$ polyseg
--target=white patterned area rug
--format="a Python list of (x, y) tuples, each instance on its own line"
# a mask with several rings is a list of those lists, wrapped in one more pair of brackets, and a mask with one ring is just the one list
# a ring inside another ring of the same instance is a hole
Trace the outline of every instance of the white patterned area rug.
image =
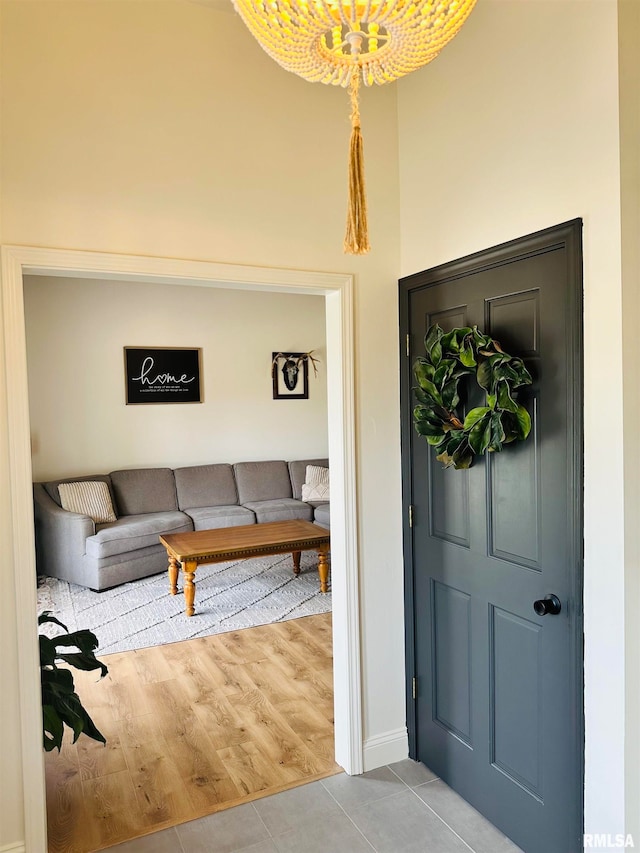
[(39, 576), (37, 593), (38, 613), (48, 609), (71, 630), (90, 629), (99, 639), (98, 655), (112, 653), (175, 642), (327, 612), (331, 610), (331, 593), (320, 594), (316, 552), (302, 552), (300, 576), (293, 575), (291, 554), (199, 566), (196, 575), (195, 616), (186, 617), (181, 577), (179, 581), (180, 594), (171, 597), (166, 573), (131, 582), (100, 593), (54, 578)]

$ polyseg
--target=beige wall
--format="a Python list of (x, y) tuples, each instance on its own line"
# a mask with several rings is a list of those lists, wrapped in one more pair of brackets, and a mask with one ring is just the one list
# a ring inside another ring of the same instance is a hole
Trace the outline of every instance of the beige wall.
[[(145, 465), (174, 467), (211, 462), (233, 462), (242, 460), (307, 458), (328, 455), (326, 382), (325, 307), (323, 297), (109, 281), (35, 277), (25, 278), (25, 302), (33, 475), (36, 480)], [(200, 346), (202, 405), (125, 405), (123, 346)], [(271, 373), (272, 351), (311, 351), (320, 361), (317, 378), (310, 369), (308, 400), (273, 400)]]
[[(584, 219), (585, 361), (585, 567), (586, 831), (612, 834), (624, 831), (624, 542), (623, 515), (620, 174), (619, 169), (617, 4), (606, 0), (528, 0), (487, 0), (478, 4), (456, 41), (430, 66), (399, 82), (399, 113), (402, 269), (404, 275), (579, 216)], [(606, 396), (606, 439), (602, 431), (603, 392)]]
[[(4, 731), (11, 733), (3, 742), (0, 778), (0, 846), (24, 838), (24, 817), (22, 783), (20, 723), (18, 702), (17, 649), (15, 608), (0, 604), (0, 645), (7, 651), (0, 656), (0, 719)], [(6, 395), (5, 372), (3, 361), (4, 345), (4, 329), (0, 323), (0, 484), (0, 535), (5, 542), (11, 542), (12, 535), (10, 510), (11, 496), (8, 488), (9, 452), (9, 440), (6, 417)], [(3, 194), (3, 160), (4, 112), (0, 108), (0, 200)], [(4, 5), (0, 1), (0, 46), (4, 36)], [(13, 591), (12, 573), (8, 570), (2, 577), (2, 583), (8, 583), (11, 595)], [(0, 104), (4, 97), (4, 82), (0, 64)], [(0, 243), (3, 243), (2, 210), (0, 204)], [(2, 54), (0, 49), (0, 63)]]
[[(585, 265), (586, 558), (587, 828), (595, 832), (622, 831), (624, 701), (622, 387), (622, 305), (621, 255), (616, 3), (611, 0), (482, 0), (457, 38), (431, 66), (390, 87), (364, 91), (362, 108), (373, 252), (363, 259), (342, 256), (348, 119), (345, 92), (306, 83), (282, 71), (263, 54), (233, 15), (188, 2), (1, 1), (1, 49), (3, 100), (1, 207), (3, 242), (348, 272), (356, 274), (357, 425), (365, 736), (380, 739), (404, 726), (396, 277), (577, 216), (584, 217)], [(3, 747), (3, 778), (12, 782), (0, 805), (0, 847), (23, 837), (18, 742), (12, 568), (3, 566), (0, 617), (3, 646), (2, 712), (8, 736)], [(6, 483), (5, 395), (0, 390), (0, 481)], [(602, 440), (602, 388), (607, 388), (607, 449)], [(6, 520), (10, 495), (1, 494), (1, 518)], [(637, 717), (628, 721), (630, 733), (640, 727)], [(625, 217), (622, 236), (634, 220)], [(398, 132), (401, 173), (398, 183)]]
[[(183, 0), (84, 2), (2, 0), (3, 146), (2, 196), (3, 242), (350, 273), (355, 274), (355, 305), (357, 435), (365, 737), (395, 737), (405, 724), (397, 341), (397, 276), (399, 265), (396, 90), (392, 87), (363, 92), (362, 113), (373, 251), (365, 258), (346, 257), (342, 251), (346, 196), (349, 107), (346, 92), (305, 82), (277, 67), (255, 44), (235, 15)], [(3, 755), (3, 776), (12, 778), (11, 790), (0, 806), (0, 847), (21, 838), (18, 750), (14, 740)], [(12, 567), (3, 565), (0, 622), (11, 640), (13, 588)], [(16, 732), (16, 660), (7, 656), (3, 703)]]
[(640, 838), (640, 619), (640, 525), (640, 441), (638, 435), (638, 424), (640, 420), (640, 339), (638, 335), (638, 320), (640, 314), (640, 4), (635, 0), (622, 0), (619, 4), (620, 82), (622, 256), (623, 292), (624, 378), (625, 527), (626, 667), (626, 741), (626, 797), (627, 831), (633, 834), (637, 845)]

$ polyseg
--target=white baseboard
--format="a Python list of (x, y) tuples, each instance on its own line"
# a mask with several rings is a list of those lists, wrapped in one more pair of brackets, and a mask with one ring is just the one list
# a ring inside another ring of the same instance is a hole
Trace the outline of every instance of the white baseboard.
[(12, 844), (6, 845), (0, 847), (0, 853), (26, 853), (26, 850), (24, 842), (17, 842)]
[(404, 727), (365, 739), (363, 749), (364, 770), (367, 771), (408, 758), (408, 734), (405, 726)]

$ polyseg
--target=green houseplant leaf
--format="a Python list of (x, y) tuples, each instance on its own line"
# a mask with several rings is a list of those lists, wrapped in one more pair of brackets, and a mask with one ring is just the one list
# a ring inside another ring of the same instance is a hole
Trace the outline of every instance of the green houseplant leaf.
[(106, 743), (105, 739), (82, 704), (75, 691), (74, 678), (68, 666), (85, 671), (99, 670), (101, 678), (108, 674), (107, 666), (96, 658), (94, 652), (99, 642), (92, 632), (84, 630), (69, 633), (65, 625), (52, 615), (50, 611), (43, 611), (38, 618), (38, 625), (54, 624), (63, 629), (65, 633), (51, 637), (39, 634), (42, 705), (43, 711), (43, 746), (46, 751), (61, 748), (66, 724), (73, 732), (73, 743), (82, 733), (99, 742)]

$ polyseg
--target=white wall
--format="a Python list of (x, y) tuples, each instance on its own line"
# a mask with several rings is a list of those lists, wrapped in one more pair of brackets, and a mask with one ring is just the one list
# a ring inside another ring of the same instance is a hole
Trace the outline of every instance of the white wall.
[[(477, 5), (457, 39), (431, 66), (399, 82), (399, 105), (402, 271), (405, 275), (576, 217), (584, 218), (585, 359), (585, 556), (586, 832), (613, 833), (624, 831), (624, 544), (623, 514), (620, 175), (619, 171), (617, 6), (607, 0), (528, 0), (485, 0)], [(603, 392), (606, 396), (606, 439), (602, 431)]]
[[(183, 0), (110, 0), (1, 1), (3, 21), (0, 57), (3, 85), (2, 242), (349, 273), (355, 274), (355, 306), (357, 441), (364, 729), (373, 762), (391, 744), (391, 757), (406, 754), (405, 717), (398, 393), (397, 284), (399, 261), (396, 88), (363, 91), (362, 109), (372, 253), (362, 258), (343, 255), (342, 245), (346, 208), (347, 156), (350, 127), (348, 95), (342, 90), (308, 83), (280, 69), (258, 47), (235, 15)], [(18, 750), (13, 741), (3, 754), (3, 774), (13, 785), (0, 806), (0, 847), (23, 838)], [(4, 659), (3, 713), (17, 736), (17, 662), (9, 641)], [(14, 594), (11, 567), (4, 562), (1, 569), (0, 625), (12, 636)], [(7, 444), (0, 455), (0, 481), (6, 482)], [(0, 436), (6, 420), (6, 395), (0, 397)]]
[[(36, 480), (147, 465), (172, 467), (213, 462), (321, 457), (328, 453), (326, 381), (325, 308), (323, 297), (109, 281), (36, 277), (25, 277), (25, 301), (33, 473)], [(201, 347), (201, 404), (125, 405), (123, 355), (124, 346), (152, 346)], [(308, 400), (273, 400), (270, 354), (280, 351), (306, 352), (312, 350), (319, 361), (317, 378), (310, 369)]]

